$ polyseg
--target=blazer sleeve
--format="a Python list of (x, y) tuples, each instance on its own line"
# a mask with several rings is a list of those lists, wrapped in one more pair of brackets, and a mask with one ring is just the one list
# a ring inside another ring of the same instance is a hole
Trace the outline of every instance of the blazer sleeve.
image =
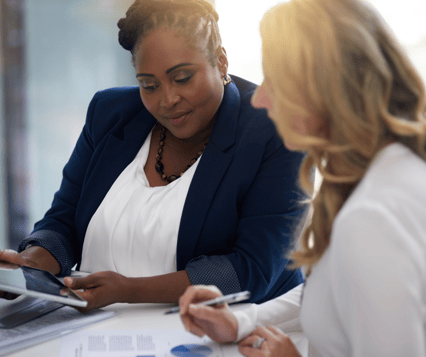
[(75, 224), (75, 215), (85, 177), (94, 151), (94, 142), (92, 136), (92, 121), (99, 94), (98, 92), (93, 98), (89, 106), (85, 125), (69, 160), (63, 170), (63, 176), (60, 188), (55, 194), (51, 207), (46, 213), (43, 219), (39, 221), (35, 224), (34, 229), (30, 235), (20, 243), (18, 251), (22, 251), (29, 245), (35, 245), (40, 246), (48, 250), (55, 258), (59, 262), (61, 269), (60, 275), (64, 276), (71, 274), (71, 269), (76, 263), (78, 258), (81, 254), (81, 247), (77, 235)]
[[(302, 154), (288, 151), (284, 146), (280, 138), (276, 134), (267, 143), (261, 154), (260, 164), (254, 177), (240, 202), (237, 196), (237, 204), (238, 220), (234, 237), (228, 240), (228, 252), (221, 254), (205, 254), (192, 259), (185, 268), (192, 284), (216, 285), (225, 294), (246, 290), (251, 291), (252, 295), (250, 301), (259, 303), (280, 295), (293, 288), (304, 281), (300, 270), (288, 270), (288, 257), (292, 249), (296, 232), (302, 221), (303, 215), (306, 210), (300, 203), (303, 197), (297, 183), (299, 166), (303, 158)], [(239, 160), (237, 153), (231, 165), (238, 165)], [(255, 159), (255, 155), (248, 152), (244, 156)], [(226, 224), (216, 217), (216, 225)], [(236, 170), (241, 175), (245, 174), (244, 169)], [(232, 200), (231, 195), (223, 201)]]

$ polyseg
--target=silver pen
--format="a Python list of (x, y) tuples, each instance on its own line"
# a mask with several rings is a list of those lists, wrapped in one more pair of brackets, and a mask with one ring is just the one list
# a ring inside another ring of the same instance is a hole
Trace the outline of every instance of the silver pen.
[[(196, 305), (204, 306), (208, 306), (217, 305), (225, 303), (229, 303), (229, 304), (238, 302), (246, 300), (250, 298), (251, 294), (249, 291), (245, 291), (241, 292), (218, 297), (213, 299), (201, 302)], [(172, 308), (165, 312), (165, 314), (167, 314), (176, 313), (180, 311), (180, 307), (178, 306)]]

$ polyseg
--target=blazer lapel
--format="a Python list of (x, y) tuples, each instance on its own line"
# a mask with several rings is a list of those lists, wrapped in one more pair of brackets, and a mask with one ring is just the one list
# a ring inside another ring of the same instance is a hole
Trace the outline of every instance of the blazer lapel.
[(240, 97), (238, 89), (233, 82), (226, 86), (223, 100), (218, 112), (218, 116), (210, 139), (195, 173), (189, 189), (183, 210), (178, 237), (177, 248), (177, 269), (180, 270), (184, 269), (187, 263), (193, 258), (203, 225), (213, 199), (221, 181), (233, 159), (233, 153), (229, 149), (234, 145), (236, 138), (236, 130), (239, 116), (240, 106)]
[(155, 118), (144, 109), (123, 127), (121, 126), (112, 131), (107, 138), (104, 146), (99, 153), (89, 179), (84, 187), (82, 194), (84, 204), (79, 208), (78, 217), (76, 217), (79, 238), (82, 244), (90, 220), (113, 184), (124, 169), (133, 161), (156, 122)]

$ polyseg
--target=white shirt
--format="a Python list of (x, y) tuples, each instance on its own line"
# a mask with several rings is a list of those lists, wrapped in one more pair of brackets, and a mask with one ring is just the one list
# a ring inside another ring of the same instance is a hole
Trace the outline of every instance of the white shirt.
[(313, 268), (311, 274), (307, 279), (298, 321), (297, 295), (302, 291), (299, 287), (273, 301), (260, 305), (253, 305), (246, 313), (237, 312), (240, 339), (259, 323), (266, 324), (262, 316), (284, 315), (281, 319), (274, 317), (283, 329), (297, 329), (299, 321), (310, 343), (311, 355), (328, 356), (426, 356), (426, 163), (402, 144), (395, 143), (382, 150), (374, 160), (361, 181), (339, 212), (333, 224), (330, 245), (321, 259)]
[(150, 133), (136, 157), (119, 176), (110, 189), (90, 221), (86, 234), (83, 246), (81, 270), (89, 272), (110, 271), (117, 272), (128, 277), (143, 277), (160, 275), (176, 271), (176, 252), (178, 232), (183, 208), (192, 179), (201, 157), (179, 178), (166, 186), (150, 187), (144, 169), (149, 152), (151, 137)]

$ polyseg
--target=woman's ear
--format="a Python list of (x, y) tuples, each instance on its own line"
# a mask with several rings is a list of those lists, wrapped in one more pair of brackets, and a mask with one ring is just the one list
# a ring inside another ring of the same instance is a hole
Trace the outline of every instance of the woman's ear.
[(217, 62), (218, 68), (222, 76), (225, 77), (228, 73), (228, 61), (226, 51), (224, 47), (220, 47), (218, 50)]

